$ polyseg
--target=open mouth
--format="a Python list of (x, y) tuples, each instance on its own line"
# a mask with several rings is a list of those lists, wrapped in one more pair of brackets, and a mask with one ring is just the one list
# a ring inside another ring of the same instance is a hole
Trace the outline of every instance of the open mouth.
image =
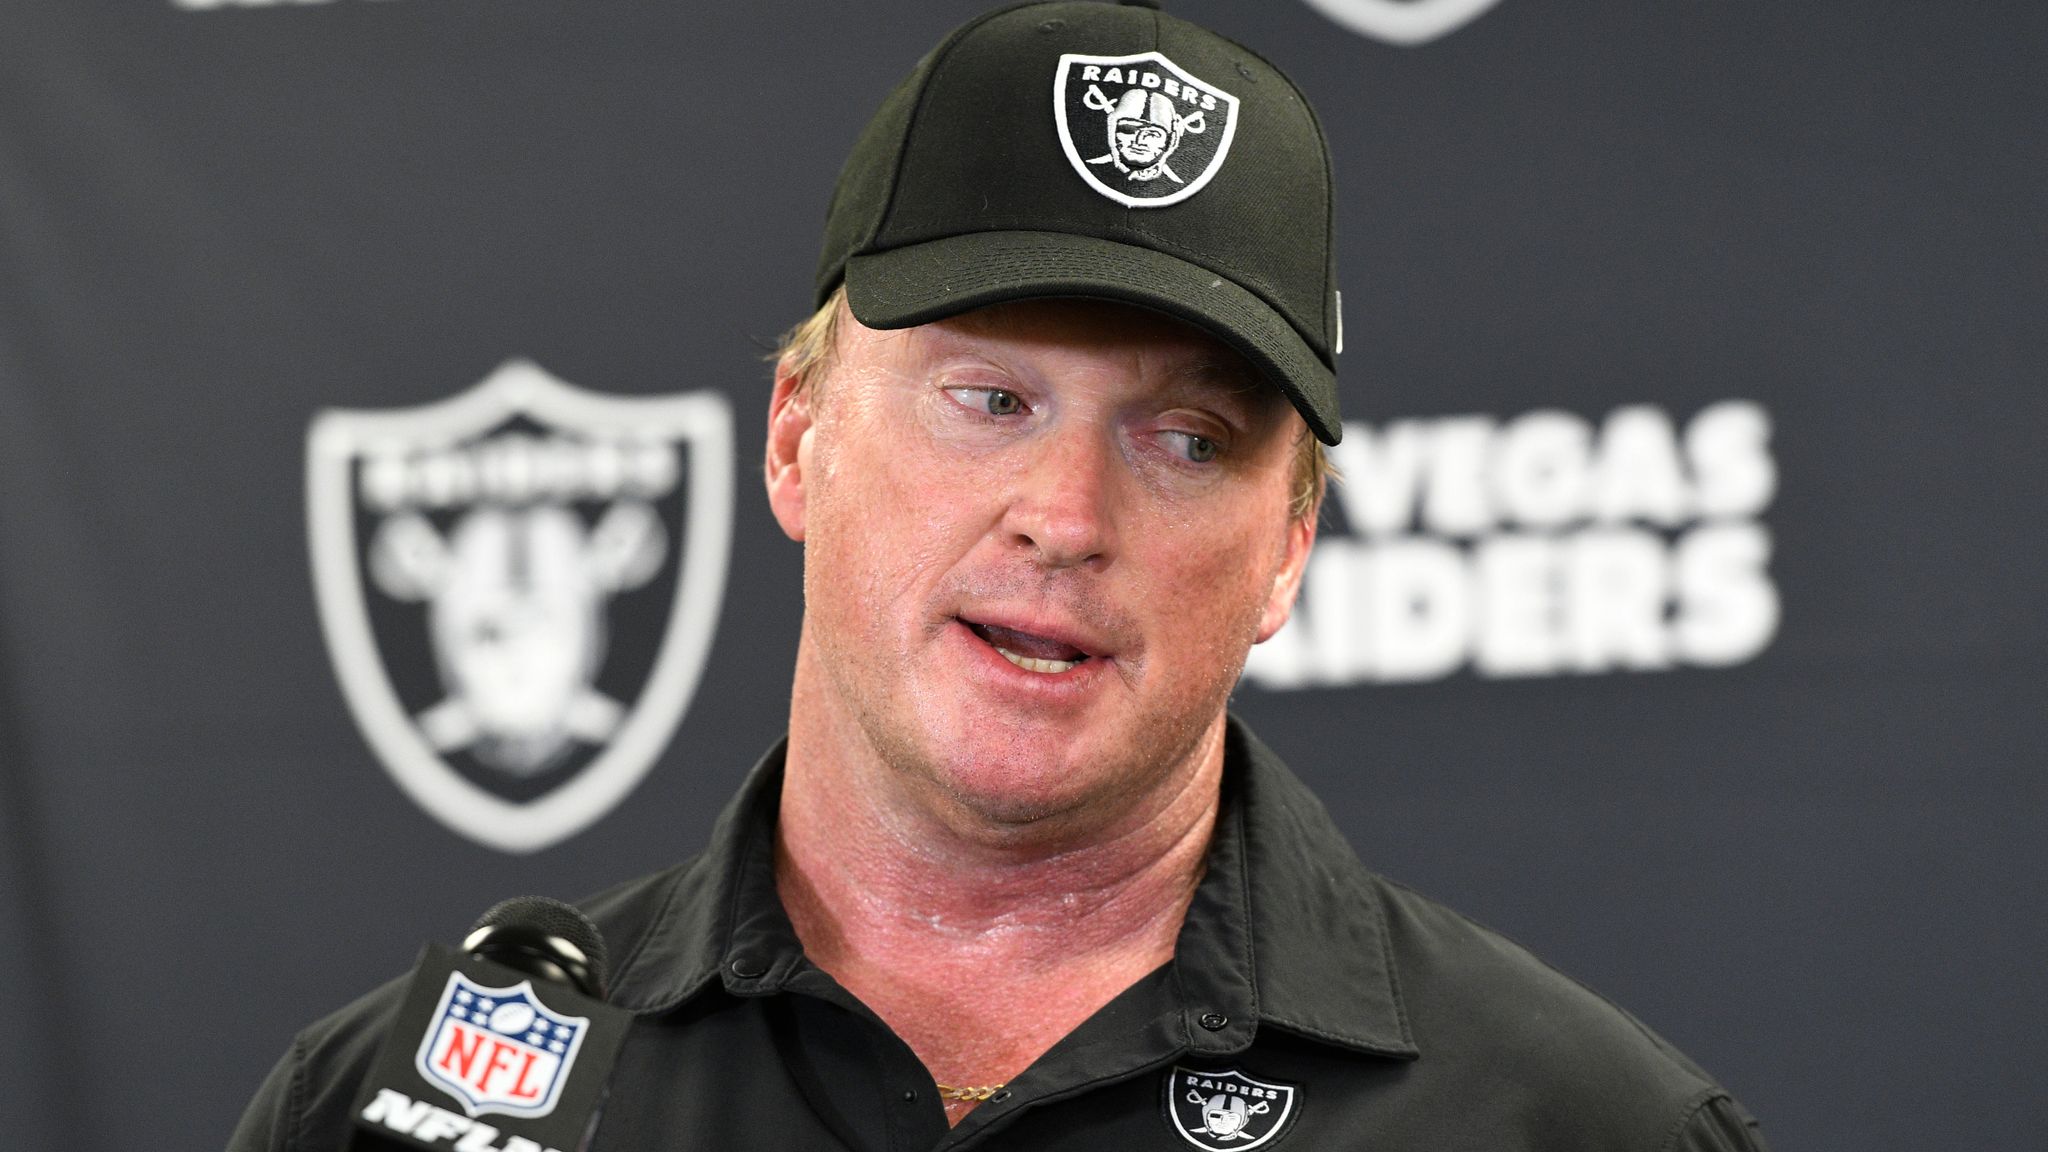
[(1090, 654), (1062, 641), (998, 626), (980, 623), (962, 618), (961, 622), (1012, 664), (1031, 672), (1050, 675), (1066, 672), (1093, 658)]

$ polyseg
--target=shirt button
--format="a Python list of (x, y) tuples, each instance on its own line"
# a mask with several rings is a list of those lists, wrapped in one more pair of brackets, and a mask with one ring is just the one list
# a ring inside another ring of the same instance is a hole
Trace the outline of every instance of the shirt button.
[(999, 1104), (1007, 1101), (1012, 1096), (1012, 1092), (1006, 1088), (995, 1093), (989, 1097), (990, 1102)]
[(736, 976), (743, 979), (754, 979), (765, 975), (767, 968), (756, 958), (745, 956), (732, 959), (729, 966), (731, 972)]
[(1201, 1016), (1198, 1021), (1203, 1028), (1213, 1032), (1220, 1031), (1228, 1025), (1229, 1017), (1219, 1013), (1211, 1012)]
[(912, 1103), (916, 1102), (918, 1095), (914, 1089), (906, 1089), (902, 1094), (902, 1098), (905, 1103)]

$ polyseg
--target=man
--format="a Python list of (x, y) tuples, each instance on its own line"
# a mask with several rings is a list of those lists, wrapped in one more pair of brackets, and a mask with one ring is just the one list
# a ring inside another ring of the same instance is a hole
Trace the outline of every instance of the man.
[[(1313, 541), (1325, 443), (1340, 434), (1333, 369), (1340, 342), (1326, 151), (1309, 107), (1286, 78), (1246, 49), (1144, 6), (1051, 2), (997, 11), (955, 32), (887, 99), (850, 158), (829, 213), (816, 316), (793, 333), (776, 369), (764, 477), (777, 523), (804, 547), (805, 611), (786, 742), (763, 760), (697, 860), (589, 902), (618, 962), (610, 1000), (635, 1013), (593, 1146), (600, 1149), (1259, 1148), (1668, 1150), (1761, 1148), (1750, 1121), (1717, 1085), (1639, 1024), (1496, 936), (1365, 871), (1300, 783), (1225, 708), (1249, 649), (1285, 623)], [(245, 1117), (236, 1149), (332, 1147), (397, 1000), (390, 987), (302, 1033)], [(1106, 181), (1079, 149), (1153, 94), (1203, 127), (1181, 135), (1173, 181)]]

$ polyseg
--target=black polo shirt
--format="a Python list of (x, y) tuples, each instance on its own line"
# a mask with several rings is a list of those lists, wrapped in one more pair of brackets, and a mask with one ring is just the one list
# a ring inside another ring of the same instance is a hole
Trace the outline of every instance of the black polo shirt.
[[(1363, 868), (1315, 797), (1235, 719), (1229, 732), (1222, 808), (1205, 869), (1170, 962), (1139, 980), (949, 1131), (934, 1084), (905, 1042), (805, 956), (774, 889), (773, 832), (782, 775), (781, 749), (766, 756), (721, 817), (701, 857), (586, 902), (616, 956), (611, 1001), (634, 1012), (592, 1148), (598, 1152), (777, 1149), (901, 1152), (965, 1148), (1169, 1152), (1188, 1148), (1483, 1152), (1746, 1152), (1765, 1148), (1753, 1121), (1704, 1073), (1636, 1020), (1501, 937)], [(342, 1146), (353, 1093), (398, 1003), (396, 982), (302, 1032), (249, 1107), (230, 1149), (329, 1152)], [(1005, 996), (1001, 983), (962, 990), (958, 1012), (971, 1023), (977, 1002)]]

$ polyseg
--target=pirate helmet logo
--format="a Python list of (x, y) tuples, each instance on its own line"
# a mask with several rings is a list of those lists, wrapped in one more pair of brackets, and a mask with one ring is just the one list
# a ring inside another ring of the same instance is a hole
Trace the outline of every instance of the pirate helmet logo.
[(515, 507), (484, 503), (462, 512), (445, 539), (420, 511), (403, 511), (384, 519), (370, 546), (370, 570), (376, 587), (394, 600), (423, 604), (445, 698), (418, 717), (421, 729), (439, 752), (468, 750), (486, 765), (515, 777), (532, 777), (563, 761), (578, 740), (601, 745), (617, 731), (624, 708), (593, 686), (607, 650), (606, 608), (611, 595), (644, 586), (664, 563), (667, 535), (656, 512), (643, 500), (619, 499), (587, 530), (573, 510), (554, 503)]
[(1190, 1091), (1190, 1102), (1202, 1100), (1202, 1115), (1205, 1133), (1226, 1140), (1240, 1138), (1247, 1121), (1253, 1116), (1262, 1115), (1270, 1110), (1270, 1105), (1264, 1101), (1248, 1106), (1244, 1098), (1220, 1093), (1203, 1099), (1199, 1093)]
[(1087, 162), (1091, 165), (1113, 164), (1128, 180), (1144, 182), (1164, 177), (1176, 184), (1186, 183), (1168, 164), (1186, 133), (1200, 134), (1206, 130), (1205, 114), (1199, 110), (1182, 116), (1172, 102), (1162, 95), (1131, 88), (1112, 103), (1096, 85), (1089, 85), (1083, 100), (1088, 107), (1106, 114), (1110, 151)]
[(1096, 191), (1128, 207), (1162, 207), (1181, 202), (1202, 189), (1216, 174), (1227, 156), (1237, 125), (1238, 99), (1193, 76), (1159, 52), (1119, 57), (1063, 55), (1056, 75), (1054, 104), (1061, 145), (1076, 172)]
[(1176, 1067), (1168, 1073), (1166, 1085), (1166, 1114), (1174, 1129), (1191, 1144), (1202, 1149), (1254, 1149), (1278, 1139), (1295, 1112), (1298, 1090), (1295, 1086), (1256, 1080), (1236, 1070), (1205, 1072)]
[(412, 409), (322, 412), (309, 434), (309, 520), (321, 620), (341, 686), (367, 742), (405, 792), (451, 828), (481, 843), (511, 852), (534, 851), (572, 835), (611, 810), (651, 768), (685, 710), (704, 663), (722, 595), (730, 536), (733, 431), (728, 403), (716, 392), (650, 397), (608, 397), (566, 385), (531, 363), (514, 361), (459, 397)]

